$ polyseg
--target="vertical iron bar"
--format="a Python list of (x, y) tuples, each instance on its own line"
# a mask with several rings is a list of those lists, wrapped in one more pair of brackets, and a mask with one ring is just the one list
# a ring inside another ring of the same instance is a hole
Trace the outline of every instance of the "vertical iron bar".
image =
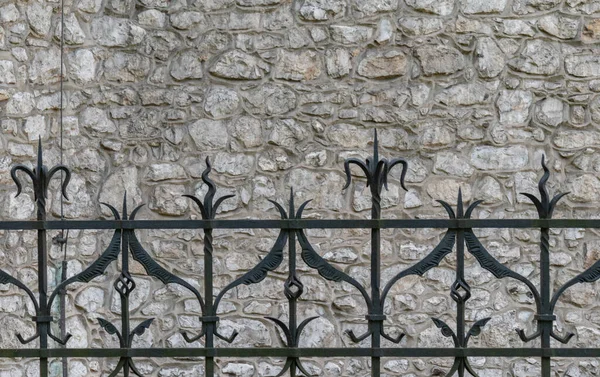
[[(124, 347), (130, 347), (130, 335), (129, 312), (129, 298), (128, 300), (129, 293), (124, 294), (120, 294), (121, 304), (121, 329)], [(129, 278), (129, 271), (128, 254), (129, 245), (128, 241), (129, 231), (124, 231), (122, 237), (122, 274)], [(126, 362), (123, 368), (123, 377), (129, 377), (129, 362)], [(124, 209), (123, 218), (126, 219), (127, 214), (125, 209)], [(126, 280), (124, 284), (127, 286), (129, 283), (128, 279), (124, 279)], [(124, 288), (125, 292), (129, 292), (128, 288)], [(124, 206), (125, 208), (125, 200), (124, 202)]]
[[(66, 289), (62, 288), (59, 293), (60, 297), (60, 318), (59, 322), (61, 339), (65, 339), (66, 335)], [(65, 281), (67, 277), (67, 261), (63, 259), (61, 267), (61, 283)], [(68, 362), (67, 357), (62, 357), (62, 373), (63, 377), (68, 377)], [(66, 344), (62, 347), (66, 348)], [(66, 245), (63, 246), (66, 248)]]
[[(380, 228), (372, 228), (371, 233), (371, 285), (372, 309), (370, 314), (374, 316), (379, 316), (378, 320), (372, 317), (368, 320), (371, 333), (372, 348), (381, 348), (381, 336), (383, 321), (379, 320), (383, 314), (383, 309), (380, 304)], [(372, 200), (371, 219), (380, 219), (381, 213), (381, 199), (378, 189), (372, 190)], [(381, 358), (375, 356), (371, 358), (372, 364), (372, 377), (380, 377), (381, 373)], [(375, 161), (378, 161), (377, 151), (374, 155)], [(373, 184), (373, 187), (377, 188), (378, 184)]]
[[(204, 317), (215, 317), (213, 302), (213, 242), (212, 229), (204, 229), (204, 280), (205, 310)], [(211, 320), (204, 322), (206, 329), (205, 347), (210, 348), (214, 348), (214, 335), (216, 323)], [(215, 377), (214, 364), (214, 357), (206, 357), (205, 358), (205, 377)]]
[[(541, 320), (541, 348), (550, 348), (550, 340), (553, 323), (550, 317), (553, 317), (550, 306), (550, 267), (549, 244), (549, 228), (541, 228), (541, 236), (540, 249), (541, 253), (540, 264), (540, 284), (542, 303), (542, 318), (538, 318), (538, 321)], [(551, 377), (551, 357), (542, 357), (542, 377)]]
[[(287, 346), (297, 346), (298, 342), (297, 335), (298, 337), (297, 328), (297, 294), (291, 294), (288, 296), (289, 314), (289, 322), (288, 327), (291, 337), (291, 344)], [(296, 282), (296, 235), (295, 231), (287, 230), (288, 234), (289, 259), (288, 262), (288, 282)], [(290, 216), (294, 216), (295, 212), (294, 203), (293, 188), (290, 193), (289, 210)], [(296, 377), (296, 363), (292, 363), (290, 370), (290, 377)]]
[[(457, 240), (456, 244), (457, 252), (456, 273), (457, 277), (457, 281), (463, 282), (465, 281), (464, 272), (464, 230), (459, 229), (457, 233)], [(461, 347), (465, 347), (465, 308), (466, 300), (462, 299), (456, 301), (457, 303), (457, 331), (456, 335), (458, 339), (459, 345)]]
[[(41, 317), (50, 315), (47, 305), (47, 256), (46, 233), (46, 229), (38, 230), (38, 279), (39, 301), (40, 313)], [(38, 317), (38, 324), (40, 332), (40, 349), (48, 349), (48, 330), (49, 322), (44, 319), (40, 321)], [(40, 357), (40, 377), (48, 377), (48, 357)], [(37, 220), (45, 220), (45, 211), (38, 210)]]

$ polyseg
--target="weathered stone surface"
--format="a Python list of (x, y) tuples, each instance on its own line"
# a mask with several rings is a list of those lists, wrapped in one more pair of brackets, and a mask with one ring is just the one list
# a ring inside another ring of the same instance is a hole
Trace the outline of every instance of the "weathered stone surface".
[[(80, 45), (84, 43), (86, 39), (85, 33), (81, 27), (79, 22), (77, 18), (73, 12), (69, 14), (65, 15), (65, 20), (64, 43), (71, 45)], [(61, 33), (61, 26), (60, 24), (55, 28), (54, 35), (54, 39), (60, 39)]]
[(528, 151), (526, 147), (517, 145), (518, 146), (504, 147), (478, 146), (472, 149), (471, 156), (471, 164), (478, 169), (487, 170), (516, 170), (521, 169), (526, 166), (529, 161)]
[(500, 13), (504, 10), (507, 4), (507, 0), (493, 0), (489, 1), (481, 0), (461, 0), (460, 3), (461, 10), (466, 14), (479, 14)]
[(226, 123), (224, 121), (207, 119), (202, 119), (195, 122), (189, 126), (189, 133), (197, 147), (202, 151), (224, 148), (228, 143), (228, 135)]
[(456, 72), (465, 68), (465, 62), (461, 53), (457, 50), (450, 47), (437, 45), (424, 45), (416, 48), (415, 53), (421, 65), (424, 74), (428, 76), (439, 74), (451, 74)]
[(343, 15), (347, 5), (345, 0), (304, 0), (299, 10), (300, 17), (308, 21), (325, 21)]
[(293, 81), (303, 81), (317, 79), (321, 74), (323, 69), (321, 57), (319, 54), (313, 51), (296, 52), (290, 51), (281, 51), (277, 62), (275, 65), (275, 71), (274, 73), (276, 78)]
[(335, 48), (326, 51), (325, 56), (326, 69), (329, 76), (333, 78), (340, 78), (346, 76), (352, 71), (352, 65), (351, 56), (347, 49), (341, 48)]
[(92, 35), (100, 45), (110, 47), (124, 47), (129, 45), (138, 44), (142, 41), (146, 34), (145, 30), (136, 25), (132, 22), (126, 19), (115, 18), (107, 16), (95, 19), (92, 23)]
[(462, 84), (456, 85), (444, 90), (437, 95), (436, 94), (435, 100), (440, 102), (448, 106), (484, 104), (490, 100), (491, 94), (484, 84), (477, 83), (475, 84)]
[(382, 51), (374, 50), (368, 51), (358, 65), (357, 72), (360, 75), (369, 78), (378, 79), (396, 77), (406, 74), (408, 62), (406, 56), (399, 50), (393, 49), (395, 50)]
[(158, 10), (154, 9), (149, 9), (138, 14), (138, 21), (140, 25), (148, 27), (160, 28), (164, 27), (167, 19), (166, 14)]
[(14, 66), (13, 62), (8, 60), (0, 60), (0, 84), (15, 84), (16, 80)]
[(518, 124), (526, 122), (529, 116), (529, 110), (533, 101), (533, 97), (532, 93), (528, 91), (516, 90), (512, 91), (508, 90), (502, 90), (496, 103), (500, 116), (500, 123), (507, 124)]
[(475, 67), (482, 78), (492, 78), (498, 76), (503, 71), (505, 64), (505, 58), (504, 54), (494, 39), (487, 37), (479, 39), (475, 53), (476, 58), (475, 63)]
[(565, 70), (570, 74), (577, 77), (596, 77), (600, 76), (600, 57), (593, 55), (570, 55), (565, 58)]
[(35, 106), (35, 102), (33, 94), (26, 92), (18, 92), (13, 95), (10, 98), (6, 106), (6, 111), (8, 115), (18, 115), (20, 116), (27, 115), (33, 110)]
[(174, 28), (182, 30), (188, 30), (194, 27), (197, 28), (202, 29), (206, 27), (207, 21), (205, 15), (200, 12), (192, 11), (184, 11), (186, 12), (175, 13), (170, 16), (170, 21)]
[(93, 132), (100, 133), (112, 133), (116, 131), (116, 127), (114, 123), (108, 117), (105, 111), (101, 109), (97, 108), (86, 108), (81, 114), (79, 122), (84, 128), (88, 129)]
[(93, 81), (96, 76), (96, 60), (92, 51), (85, 49), (79, 49), (68, 55), (69, 67), (69, 72), (70, 78), (76, 82), (83, 84), (86, 84)]
[(414, 17), (403, 17), (398, 20), (399, 27), (406, 35), (411, 36), (418, 36), (432, 34), (442, 30), (444, 28), (444, 24), (442, 20), (436, 18)]
[(449, 16), (453, 11), (455, 3), (453, 0), (405, 0), (407, 5), (415, 10), (420, 11), (426, 13), (431, 13), (443, 16)]
[[(553, 14), (542, 17), (538, 22), (539, 28), (549, 34), (558, 38), (565, 39), (571, 39), (576, 37), (578, 32), (579, 26), (579, 20), (574, 18), (558, 15)], [(584, 32), (582, 36), (586, 33)]]
[(42, 36), (47, 35), (50, 30), (51, 25), (52, 7), (48, 6), (43, 6), (41, 3), (34, 2), (27, 6), (27, 17), (30, 26), (34, 32)]
[(11, 3), (4, 6), (0, 7), (0, 21), (3, 23), (7, 23), (17, 21), (20, 17), (21, 15), (18, 8), (12, 3)]
[(545, 125), (555, 127), (562, 123), (565, 119), (565, 104), (557, 98), (551, 97), (543, 100), (536, 105), (536, 120)]
[(51, 48), (53, 49), (41, 49), (34, 52), (33, 58), (28, 68), (29, 77), (31, 82), (37, 84), (47, 84), (59, 81), (60, 73), (60, 51), (57, 49)]
[(449, 152), (441, 152), (436, 155), (434, 166), (434, 170), (439, 171), (446, 173), (451, 176), (469, 177), (473, 174), (474, 170), (467, 160), (461, 159), (459, 155)]
[(539, 40), (532, 40), (526, 42), (525, 46), (519, 57), (512, 59), (508, 64), (515, 70), (532, 74), (549, 75), (555, 74), (558, 70), (560, 66), (560, 54), (551, 43)]
[(137, 54), (132, 54), (121, 52), (117, 52), (104, 62), (104, 76), (108, 81), (131, 82), (141, 79), (150, 73), (150, 61), (147, 57)]
[(600, 19), (592, 19), (585, 22), (581, 35), (581, 40), (585, 42), (591, 43), (596, 42), (600, 39)]
[(365, 2), (358, 0), (354, 0), (353, 2), (356, 9), (359, 13), (365, 16), (371, 16), (378, 13), (395, 11), (398, 8), (399, 0), (376, 0)]
[(361, 26), (331, 25), (330, 30), (331, 38), (336, 42), (347, 45), (362, 43), (366, 42), (370, 40), (373, 34), (373, 29), (369, 27)]
[(516, 0), (513, 4), (513, 8), (516, 13), (523, 14), (531, 13), (541, 11), (547, 11), (558, 6), (563, 1), (559, 0)]
[(600, 11), (600, 1), (596, 0), (566, 0), (566, 10), (576, 13), (581, 14), (592, 14), (596, 13)]
[(220, 118), (227, 117), (236, 112), (240, 102), (239, 97), (235, 91), (225, 87), (215, 87), (208, 92), (204, 108), (209, 115), (215, 118)]
[(170, 71), (171, 76), (176, 80), (199, 79), (203, 77), (203, 70), (201, 60), (198, 55), (197, 52), (188, 50), (179, 54), (176, 60), (174, 60), (173, 64)]
[(295, 93), (288, 87), (284, 85), (275, 83), (270, 83), (252, 89), (244, 93), (243, 96), (245, 101), (246, 107), (251, 113), (256, 114), (277, 115), (287, 113), (296, 107), (297, 98)]
[(600, 133), (592, 131), (570, 130), (558, 130), (554, 135), (553, 141), (556, 146), (563, 149), (582, 149), (580, 148), (595, 146), (600, 144)]
[(260, 79), (270, 72), (270, 65), (266, 63), (256, 56), (248, 54), (238, 50), (233, 50), (222, 54), (210, 69), (210, 72), (217, 76), (230, 79), (234, 79), (253, 80)]

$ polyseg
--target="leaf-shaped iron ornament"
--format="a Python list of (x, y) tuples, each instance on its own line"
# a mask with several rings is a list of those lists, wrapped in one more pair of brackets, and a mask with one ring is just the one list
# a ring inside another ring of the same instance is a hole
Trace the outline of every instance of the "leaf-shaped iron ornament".
[(350, 158), (345, 160), (344, 167), (346, 175), (346, 183), (343, 189), (348, 188), (351, 182), (352, 173), (351, 175), (350, 165), (354, 164), (360, 168), (364, 173), (367, 180), (367, 186), (371, 188), (371, 193), (378, 196), (381, 194), (383, 187), (388, 188), (388, 175), (394, 166), (399, 164), (403, 166), (400, 179), (400, 183), (403, 189), (406, 189), (404, 181), (408, 168), (408, 164), (406, 160), (402, 158), (395, 158), (391, 160), (383, 159), (379, 160), (379, 147), (377, 131), (376, 128), (374, 131), (373, 156), (368, 158), (364, 161), (356, 158)]
[(49, 169), (43, 164), (43, 155), (41, 137), (38, 142), (38, 149), (37, 166), (33, 170), (22, 164), (18, 164), (12, 167), (11, 172), (11, 176), (17, 187), (16, 197), (20, 195), (22, 191), (22, 184), (17, 174), (18, 171), (22, 171), (28, 175), (33, 183), (34, 195), (36, 203), (38, 220), (44, 220), (46, 216), (46, 202), (49, 183), (53, 176), (58, 172), (63, 172), (65, 175), (62, 183), (61, 190), (62, 195), (67, 199), (68, 197), (66, 189), (70, 180), (71, 174), (70, 170), (65, 165), (57, 165)]
[[(579, 279), (594, 278), (594, 269), (588, 270), (565, 284), (566, 288), (562, 287), (557, 291), (551, 300), (550, 261), (550, 242), (549, 228), (543, 226), (540, 230), (540, 293), (536, 297), (537, 309), (537, 313), (535, 317), (537, 321), (537, 329), (532, 335), (526, 335), (522, 329), (517, 330), (522, 341), (527, 342), (541, 336), (541, 344), (543, 348), (550, 348), (550, 337), (566, 344), (574, 335), (573, 333), (568, 333), (563, 336), (558, 335), (553, 328), (553, 323), (557, 317), (554, 314), (554, 306), (560, 295), (567, 288), (572, 285), (577, 283)], [(532, 201), (536, 208), (540, 219), (551, 219), (555, 208), (560, 199), (564, 197), (569, 192), (556, 194), (551, 200), (546, 187), (550, 174), (549, 170), (545, 163), (545, 156), (542, 156), (541, 162), (544, 173), (538, 184), (538, 188), (540, 195), (540, 200), (531, 194), (525, 193), (520, 193)], [(549, 358), (543, 358), (542, 363), (542, 369), (543, 373), (549, 373), (550, 366)]]
[[(217, 308), (218, 302), (213, 303), (213, 283), (212, 279), (213, 271), (213, 240), (212, 229), (208, 228), (204, 230), (204, 294), (206, 302), (202, 307), (202, 311), (203, 315), (200, 319), (202, 323), (202, 330), (197, 336), (191, 337), (184, 332), (182, 334), (185, 340), (190, 343), (206, 336), (205, 343), (206, 347), (213, 347), (214, 337), (215, 336), (229, 343), (233, 342), (238, 334), (236, 330), (229, 336), (225, 336), (220, 334), (216, 325), (219, 319), (217, 315)], [(192, 195), (183, 195), (196, 203), (201, 213), (202, 219), (206, 220), (210, 220), (214, 219), (219, 207), (224, 200), (234, 197), (234, 195), (226, 195), (213, 202), (217, 189), (216, 185), (209, 176), (212, 168), (209, 158), (207, 156), (206, 161), (206, 168), (202, 174), (202, 181), (208, 186), (208, 190), (204, 197), (203, 201)], [(205, 359), (206, 373), (209, 375), (214, 373), (214, 365), (212, 356)]]

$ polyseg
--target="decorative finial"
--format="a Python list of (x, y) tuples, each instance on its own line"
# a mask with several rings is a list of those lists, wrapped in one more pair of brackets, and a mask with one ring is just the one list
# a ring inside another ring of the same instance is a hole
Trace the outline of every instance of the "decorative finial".
[(550, 219), (557, 204), (560, 199), (570, 192), (560, 193), (556, 195), (550, 201), (546, 185), (550, 175), (550, 172), (548, 168), (545, 163), (545, 157), (543, 154), (542, 157), (541, 162), (544, 173), (538, 184), (538, 188), (540, 195), (541, 200), (537, 198), (533, 195), (528, 193), (520, 193), (530, 199), (536, 207), (539, 215), (540, 219)]

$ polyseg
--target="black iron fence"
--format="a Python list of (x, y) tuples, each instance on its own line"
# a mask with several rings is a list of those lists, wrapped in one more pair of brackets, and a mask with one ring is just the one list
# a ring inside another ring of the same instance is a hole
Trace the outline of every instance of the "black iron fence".
[[(301, 218), (308, 201), (296, 208), (292, 191), (287, 207), (272, 200), (280, 215), (280, 220), (216, 220), (215, 215), (220, 204), (231, 196), (215, 198), (216, 186), (209, 176), (211, 166), (209, 160), (201, 179), (209, 188), (203, 199), (187, 195), (198, 207), (202, 220), (135, 220), (141, 205), (129, 212), (124, 199), (121, 212), (109, 204), (103, 203), (112, 213), (114, 220), (46, 220), (46, 201), (49, 181), (57, 172), (62, 175), (62, 193), (65, 197), (71, 172), (62, 164), (49, 169), (43, 165), (41, 142), (38, 151), (37, 165), (33, 170), (19, 164), (10, 173), (21, 194), (23, 172), (32, 180), (37, 208), (37, 221), (0, 221), (0, 230), (37, 230), (38, 278), (37, 293), (17, 278), (0, 269), (0, 283), (14, 285), (25, 292), (34, 305), (36, 330), (35, 335), (26, 339), (15, 333), (21, 343), (29, 343), (39, 338), (39, 348), (30, 349), (0, 349), (0, 357), (39, 358), (41, 377), (48, 377), (48, 359), (74, 357), (116, 357), (120, 360), (110, 376), (135, 374), (142, 377), (134, 361), (136, 357), (204, 357), (206, 377), (215, 376), (215, 357), (284, 357), (286, 361), (279, 375), (311, 375), (301, 363), (305, 357), (371, 357), (371, 376), (381, 376), (381, 357), (454, 357), (454, 362), (446, 375), (478, 375), (469, 362), (469, 356), (541, 357), (541, 377), (551, 377), (551, 357), (600, 357), (600, 348), (551, 348), (551, 337), (566, 345), (574, 334), (559, 334), (554, 330), (555, 307), (562, 294), (575, 284), (597, 281), (600, 277), (600, 260), (551, 293), (549, 232), (551, 228), (600, 228), (600, 219), (552, 219), (553, 210), (565, 193), (550, 197), (545, 187), (550, 173), (542, 159), (543, 176), (539, 182), (539, 197), (525, 193), (537, 209), (539, 219), (471, 219), (471, 214), (480, 201), (475, 201), (465, 208), (459, 191), (456, 208), (443, 201), (439, 201), (448, 214), (448, 219), (381, 219), (381, 193), (387, 182), (388, 173), (398, 164), (402, 168), (401, 183), (403, 188), (407, 165), (404, 159), (379, 159), (376, 134), (373, 156), (363, 161), (353, 158), (345, 161), (346, 189), (352, 180), (350, 166), (355, 163), (366, 177), (372, 200), (371, 219), (351, 220), (314, 220)], [(455, 251), (455, 281), (450, 288), (450, 295), (456, 304), (456, 327), (452, 328), (439, 318), (431, 318), (443, 336), (452, 339), (455, 348), (429, 348), (381, 347), (382, 338), (398, 344), (405, 334), (393, 336), (386, 332), (384, 308), (389, 292), (398, 281), (409, 275), (422, 276)], [(465, 277), (465, 251), (471, 254), (483, 268), (499, 279), (515, 279), (526, 285), (535, 301), (536, 329), (531, 335), (520, 329), (517, 334), (524, 343), (524, 348), (469, 348), (469, 340), (481, 334), (490, 318), (479, 319), (468, 328), (464, 308), (471, 295), (471, 289)], [(130, 322), (129, 299), (137, 284), (130, 272), (130, 256), (144, 267), (147, 274), (166, 284), (178, 284), (193, 293), (201, 308), (201, 326), (195, 334), (181, 333), (189, 344), (203, 338), (205, 346), (197, 348), (132, 348), (132, 341), (153, 325), (153, 319), (146, 320), (133, 327)], [(317, 317), (299, 318), (297, 304), (305, 288), (297, 273), (298, 253), (305, 264), (316, 270), (323, 279), (352, 285), (366, 302), (365, 322), (369, 329), (361, 335), (347, 330), (347, 336), (356, 344), (370, 338), (369, 347), (325, 348), (300, 348), (299, 344), (304, 328)], [(284, 346), (279, 348), (215, 348), (215, 337), (231, 343), (238, 334), (222, 334), (219, 329), (218, 307), (224, 296), (237, 286), (260, 283), (286, 259), (289, 266), (283, 292), (288, 302), (288, 322), (267, 316), (284, 334)], [(87, 283), (104, 273), (119, 257), (121, 270), (113, 285), (121, 300), (121, 326), (99, 317), (97, 325), (119, 340), (119, 348), (87, 349), (64, 348), (70, 337), (67, 329), (61, 328), (61, 334), (53, 334), (51, 308), (62, 298), (61, 310), (64, 310), (66, 287), (74, 283)], [(238, 228), (279, 229), (279, 235), (268, 254), (254, 267), (213, 296), (213, 230)], [(144, 249), (136, 234), (138, 229), (202, 229), (204, 233), (204, 271), (198, 278), (203, 280), (204, 293), (162, 266)], [(48, 292), (47, 231), (62, 230), (61, 236), (54, 240), (64, 246), (66, 239), (64, 231), (69, 229), (115, 229), (110, 244), (96, 260), (81, 272), (62, 281), (52, 292)], [(304, 230), (314, 228), (337, 229), (363, 228), (371, 230), (370, 286), (366, 287), (350, 275), (332, 265), (315, 251)], [(539, 286), (501, 263), (488, 251), (473, 232), (474, 228), (531, 228), (540, 230)], [(447, 229), (439, 244), (424, 258), (386, 282), (381, 282), (381, 230), (402, 228), (438, 228)], [(537, 338), (541, 339), (541, 347), (526, 349), (525, 344)]]

